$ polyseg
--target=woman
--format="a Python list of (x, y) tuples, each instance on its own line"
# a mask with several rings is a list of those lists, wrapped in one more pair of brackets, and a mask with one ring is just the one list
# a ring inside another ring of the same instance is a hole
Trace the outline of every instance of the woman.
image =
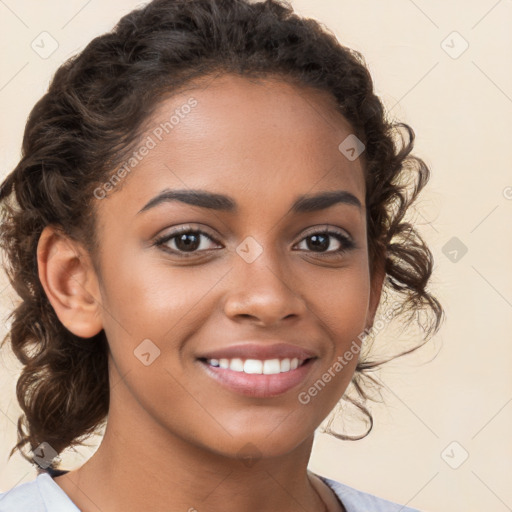
[[(379, 305), (410, 320), (419, 312), (426, 339), (439, 328), (443, 308), (426, 289), (432, 270), (432, 254), (404, 215), (428, 180), (429, 171), (421, 159), (410, 156), (415, 133), (407, 125), (388, 122), (361, 55), (341, 45), (314, 20), (298, 18), (289, 6), (276, 0), (156, 0), (124, 16), (113, 31), (98, 38), (58, 69), (46, 95), (33, 108), (25, 130), (22, 159), (0, 188), (4, 208), (1, 238), (11, 282), (22, 300), (13, 315), (9, 341), (24, 367), (16, 388), (24, 415), (18, 426), (17, 451), (29, 443), (32, 456), (23, 455), (41, 470), (36, 479), (0, 495), (0, 510), (97, 511), (165, 510), (312, 511), (412, 510), (318, 475), (307, 469), (315, 431), (342, 397), (367, 414), (365, 373), (383, 362), (369, 360), (367, 340)], [(86, 463), (74, 470), (56, 469), (55, 456), (106, 425), (101, 445)], [(410, 141), (398, 143), (393, 136), (406, 128)], [(385, 289), (396, 295), (398, 307), (390, 307)], [(355, 399), (344, 393), (351, 382), (360, 396)]]

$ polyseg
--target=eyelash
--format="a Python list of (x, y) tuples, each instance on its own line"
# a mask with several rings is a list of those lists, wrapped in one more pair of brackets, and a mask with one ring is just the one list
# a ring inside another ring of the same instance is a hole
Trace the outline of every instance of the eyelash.
[[(199, 253), (204, 251), (198, 251), (196, 250), (188, 253), (183, 251), (168, 248), (165, 244), (182, 234), (196, 234), (203, 235), (212, 241), (220, 245), (216, 239), (207, 233), (199, 229), (195, 229), (185, 226), (168, 234), (158, 237), (154, 242), (153, 246), (161, 247), (166, 251), (183, 258), (188, 258), (196, 256)], [(306, 239), (319, 234), (332, 236), (342, 244), (342, 248), (334, 251), (318, 252), (317, 255), (340, 255), (347, 252), (356, 247), (356, 244), (347, 236), (337, 231), (325, 227), (324, 229), (309, 233), (302, 239), (299, 243)]]

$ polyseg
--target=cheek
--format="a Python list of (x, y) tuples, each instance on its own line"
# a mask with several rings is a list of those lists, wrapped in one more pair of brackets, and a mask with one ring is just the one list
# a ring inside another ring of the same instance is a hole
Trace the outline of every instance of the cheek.
[(358, 340), (366, 325), (369, 308), (370, 292), (370, 282), (368, 268), (363, 261), (352, 266), (341, 269), (337, 269), (331, 273), (327, 272), (317, 274), (310, 277), (309, 307), (314, 311), (317, 320), (322, 324), (333, 344), (333, 353), (339, 354), (344, 351), (346, 346), (354, 339)]
[(119, 259), (123, 262), (108, 270), (105, 277), (105, 285), (108, 290), (105, 304), (112, 317), (106, 321), (113, 334), (117, 333), (124, 338), (132, 338), (132, 344), (145, 338), (152, 338), (157, 345), (167, 346), (172, 340), (181, 338), (179, 333), (187, 333), (187, 327), (194, 323), (196, 318), (204, 308), (204, 300), (222, 277), (223, 273), (209, 266), (174, 266), (165, 260), (165, 255), (159, 255), (156, 251), (149, 256), (141, 252), (137, 255), (134, 251)]
[[(204, 435), (204, 424), (208, 424), (213, 436), (221, 438), (227, 435), (220, 422), (210, 421), (206, 406), (211, 400), (204, 388), (198, 387), (190, 376), (191, 364), (189, 358), (181, 358), (183, 348), (188, 348), (188, 340), (204, 325), (204, 316), (210, 313), (213, 302), (208, 294), (224, 274), (212, 270), (204, 271), (199, 267), (171, 267), (159, 256), (147, 260), (144, 264), (128, 257), (122, 258), (122, 263), (105, 273), (105, 283), (108, 311), (105, 329), (116, 371), (123, 376), (127, 389), (117, 388), (118, 400), (126, 410), (133, 406), (133, 397), (152, 418), (158, 418), (160, 423), (180, 433), (184, 438), (201, 439)], [(115, 382), (121, 378), (115, 374)], [(136, 415), (141, 413), (136, 409)]]

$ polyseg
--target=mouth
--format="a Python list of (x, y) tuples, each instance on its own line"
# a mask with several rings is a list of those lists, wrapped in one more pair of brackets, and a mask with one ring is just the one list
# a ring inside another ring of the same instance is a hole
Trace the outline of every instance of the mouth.
[(269, 398), (279, 396), (291, 391), (303, 383), (318, 357), (305, 358), (307, 359), (291, 358), (258, 359), (226, 358), (198, 358), (197, 360), (207, 375), (224, 388), (232, 392), (254, 398)]

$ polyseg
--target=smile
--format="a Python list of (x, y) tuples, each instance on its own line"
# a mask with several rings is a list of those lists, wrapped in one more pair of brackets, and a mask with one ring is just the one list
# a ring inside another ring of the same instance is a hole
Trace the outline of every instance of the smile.
[(219, 359), (209, 359), (205, 361), (211, 366), (224, 369), (228, 369), (237, 372), (242, 372), (248, 374), (259, 374), (270, 375), (289, 372), (296, 369), (306, 361), (305, 359), (301, 360), (297, 358), (269, 359), (264, 360), (252, 359), (248, 359), (244, 360), (240, 358), (234, 358), (230, 359), (224, 358)]

